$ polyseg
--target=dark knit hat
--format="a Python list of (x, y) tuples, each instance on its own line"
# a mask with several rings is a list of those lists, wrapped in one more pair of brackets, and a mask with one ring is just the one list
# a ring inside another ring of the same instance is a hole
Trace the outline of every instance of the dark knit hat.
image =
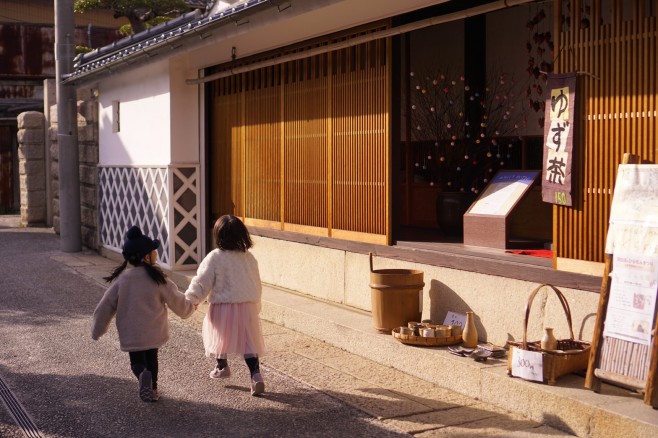
[(122, 253), (125, 260), (130, 261), (139, 261), (152, 251), (156, 249), (160, 246), (160, 242), (158, 240), (154, 240), (143, 234), (141, 230), (138, 226), (133, 226), (127, 231), (122, 250)]

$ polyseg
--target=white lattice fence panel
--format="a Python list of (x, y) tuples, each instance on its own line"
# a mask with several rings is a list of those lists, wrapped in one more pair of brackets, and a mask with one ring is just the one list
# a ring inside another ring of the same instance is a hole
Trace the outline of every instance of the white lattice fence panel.
[(148, 237), (159, 239), (161, 243), (158, 254), (162, 264), (170, 266), (171, 258), (169, 252), (169, 232), (168, 213), (169, 207), (168, 184), (168, 173), (166, 168), (101, 167), (99, 174), (99, 193), (100, 203), (99, 216), (101, 245), (120, 251), (122, 246), (125, 233), (130, 226), (138, 225)]
[(198, 167), (172, 167), (170, 174), (173, 214), (173, 231), (172, 236), (173, 246), (174, 266), (189, 268), (200, 263), (200, 230), (199, 207), (200, 201)]

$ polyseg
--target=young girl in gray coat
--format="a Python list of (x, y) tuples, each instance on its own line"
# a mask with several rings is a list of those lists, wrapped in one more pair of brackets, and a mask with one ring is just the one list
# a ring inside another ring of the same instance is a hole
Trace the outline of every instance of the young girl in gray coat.
[(115, 315), (121, 350), (129, 353), (131, 369), (138, 379), (140, 398), (146, 402), (157, 401), (159, 397), (157, 389), (158, 367), (158, 349), (169, 339), (167, 307), (182, 318), (188, 318), (194, 311), (196, 306), (186, 298), (156, 265), (159, 242), (144, 235), (139, 227), (133, 226), (128, 230), (122, 249), (124, 261), (112, 274), (104, 279), (110, 283), (114, 282), (107, 290), (97, 306), (93, 316), (92, 331), (92, 339), (97, 340), (106, 333)]

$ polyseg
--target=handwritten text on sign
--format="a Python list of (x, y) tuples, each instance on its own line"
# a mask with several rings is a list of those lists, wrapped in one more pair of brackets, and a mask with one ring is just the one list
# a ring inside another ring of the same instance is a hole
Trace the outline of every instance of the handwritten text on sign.
[(513, 348), (512, 365), (512, 376), (519, 377), (529, 380), (541, 382), (543, 381), (543, 357), (542, 353), (525, 350), (518, 348)]
[(458, 325), (463, 327), (465, 326), (466, 316), (465, 314), (461, 314), (450, 311), (449, 311), (446, 316), (446, 317), (444, 321), (444, 325)]

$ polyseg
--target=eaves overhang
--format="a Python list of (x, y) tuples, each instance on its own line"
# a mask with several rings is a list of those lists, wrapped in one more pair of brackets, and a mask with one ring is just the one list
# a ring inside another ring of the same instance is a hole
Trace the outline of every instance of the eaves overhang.
[(74, 60), (73, 72), (65, 77), (62, 83), (76, 86), (91, 82), (122, 70), (170, 53), (187, 45), (191, 45), (210, 36), (212, 30), (217, 27), (233, 23), (238, 24), (251, 14), (268, 7), (278, 7), (278, 3), (271, 0), (249, 0), (211, 15), (197, 10), (181, 16), (160, 25), (84, 54), (78, 55)]

